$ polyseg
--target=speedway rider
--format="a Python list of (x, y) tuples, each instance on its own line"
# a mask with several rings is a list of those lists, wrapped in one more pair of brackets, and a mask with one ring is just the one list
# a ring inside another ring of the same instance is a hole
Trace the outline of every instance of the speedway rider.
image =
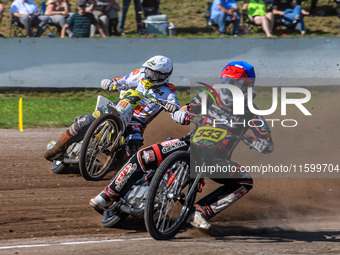
[[(168, 110), (176, 123), (173, 113), (180, 108), (178, 102), (177, 93), (174, 85), (168, 82), (173, 70), (173, 62), (165, 56), (158, 55), (151, 58), (144, 63), (141, 68), (134, 70), (128, 75), (121, 78), (113, 79), (102, 79), (100, 86), (103, 90), (112, 91), (116, 90), (123, 91), (131, 89), (141, 92), (144, 96), (147, 95), (161, 99), (166, 100), (165, 109)], [(162, 111), (162, 107), (153, 103), (147, 103), (142, 100), (134, 111), (132, 119), (125, 128), (125, 136), (127, 156), (134, 155), (143, 144), (143, 133), (146, 126), (149, 123)], [(44, 156), (47, 160), (53, 161), (61, 158), (66, 151), (69, 145), (75, 142), (81, 141), (90, 125), (101, 115), (112, 111), (105, 105), (90, 114), (77, 117), (72, 126), (61, 135), (57, 142), (52, 148), (45, 151)]]
[[(223, 118), (229, 120), (235, 120), (240, 123), (251, 121), (252, 126), (235, 125), (229, 124), (232, 122), (225, 122), (217, 127), (227, 130), (229, 135), (236, 135), (243, 136), (250, 127), (255, 136), (252, 142), (251, 147), (263, 153), (269, 153), (273, 151), (274, 147), (271, 137), (271, 132), (264, 118), (250, 112), (247, 106), (247, 87), (254, 87), (255, 77), (254, 67), (246, 62), (240, 61), (236, 61), (230, 63), (225, 66), (220, 74), (220, 84), (231, 84), (240, 88), (243, 92), (245, 96), (245, 115), (232, 115), (232, 98), (229, 90), (224, 88), (219, 90), (219, 97), (214, 94), (214, 99), (209, 98), (207, 104), (207, 115), (200, 124), (207, 126), (213, 126), (213, 120)], [(223, 185), (208, 195), (203, 198), (195, 204), (195, 209), (187, 220), (195, 227), (208, 231), (211, 227), (208, 220), (245, 195), (253, 187), (253, 181), (249, 173), (240, 171), (240, 165), (230, 160), (231, 155), (240, 139), (232, 138), (225, 138), (218, 150), (218, 154), (214, 156), (213, 162), (222, 165), (233, 166), (236, 171), (227, 173), (227, 178), (212, 180)], [(150, 146), (139, 151), (133, 156), (104, 189), (101, 193), (91, 199), (90, 204), (97, 212), (102, 212), (102, 208), (110, 206), (114, 201), (118, 201), (120, 196), (124, 196), (136, 181), (141, 178), (146, 170), (156, 169), (167, 156), (177, 150), (189, 150), (190, 146), (190, 135), (183, 138), (166, 141)], [(195, 113), (201, 113), (201, 98), (202, 94), (198, 94), (189, 105), (174, 113), (174, 118), (182, 124), (189, 124), (190, 112)], [(256, 127), (255, 120), (261, 120), (263, 124), (261, 127)], [(218, 101), (220, 97), (223, 104), (219, 106), (212, 101)]]

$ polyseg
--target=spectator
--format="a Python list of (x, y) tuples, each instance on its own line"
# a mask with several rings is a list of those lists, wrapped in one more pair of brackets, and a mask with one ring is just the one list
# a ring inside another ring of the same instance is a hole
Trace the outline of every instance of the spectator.
[(221, 36), (226, 34), (226, 29), (228, 23), (229, 26), (229, 23), (233, 23), (233, 34), (237, 36), (239, 34), (240, 16), (239, 9), (237, 3), (233, 0), (214, 0), (212, 4), (211, 10), (211, 14), (210, 18), (213, 22), (219, 26), (219, 31)]
[(87, 0), (86, 3), (86, 12), (88, 12), (92, 13), (96, 4), (96, 1), (94, 0)]
[[(48, 0), (46, 4), (46, 8), (45, 15), (48, 16), (52, 23), (55, 24), (61, 29), (63, 28), (66, 22), (66, 19), (73, 13), (70, 13), (70, 6), (67, 0)], [(69, 28), (65, 31), (70, 37), (72, 36), (72, 32)]]
[(340, 19), (340, 0), (334, 0), (337, 5), (336, 9), (337, 11), (337, 15)]
[(288, 26), (296, 24), (302, 36), (306, 33), (303, 15), (309, 15), (309, 12), (306, 11), (302, 9), (301, 5), (294, 0), (274, 0), (272, 10), (273, 14), (276, 15), (280, 16), (282, 19), (284, 24)]
[(319, 0), (311, 0), (310, 10), (310, 14), (311, 16), (315, 16), (316, 15), (317, 1)]
[(109, 3), (105, 10), (108, 14), (109, 20), (109, 34), (110, 36), (115, 35), (119, 35), (117, 28), (118, 24), (118, 11), (120, 11), (121, 10), (119, 4), (114, 0), (108, 0), (108, 4)]
[(266, 10), (266, 6), (263, 0), (245, 0), (245, 2), (243, 6), (243, 13), (245, 13), (250, 23), (252, 23), (256, 25), (261, 25), (261, 26), (267, 37), (272, 37), (272, 32), (274, 24), (274, 16), (272, 12), (267, 12)]
[(71, 26), (73, 27), (73, 31), (72, 38), (77, 37), (75, 38), (84, 37), (89, 37), (90, 35), (90, 28), (91, 24), (94, 24), (98, 30), (102, 37), (106, 37), (102, 29), (98, 24), (98, 23), (93, 14), (86, 11), (86, 1), (84, 0), (79, 0), (77, 7), (78, 13), (73, 14), (67, 21), (63, 28), (62, 29), (61, 34), (61, 38), (64, 38), (66, 30)]
[(1, 1), (1, 0), (0, 1), (0, 23), (1, 23), (3, 15), (4, 10), (4, 6), (2, 2)]
[[(0, 1), (0, 25), (2, 20), (4, 10), (4, 6), (2, 2), (1, 1), (1, 0)], [(4, 37), (1, 33), (0, 36), (0, 37)]]
[[(125, 21), (126, 19), (126, 15), (128, 11), (131, 0), (123, 0), (123, 5), (121, 14), (120, 19), (119, 25), (120, 33), (123, 35), (125, 35), (124, 28)], [(140, 0), (134, 0), (135, 12), (137, 26), (137, 30), (139, 34), (143, 34), (142, 26), (141, 21), (141, 7)]]
[[(14, 0), (11, 6), (10, 10), (10, 14), (17, 18), (18, 18), (19, 22), (23, 25), (27, 33), (27, 37), (39, 37), (44, 33), (49, 17), (40, 15), (40, 11), (39, 9), (33, 0)], [(38, 27), (38, 31), (33, 35), (32, 28), (37, 26)]]
[[(107, 0), (94, 0), (94, 6), (92, 12), (97, 21), (102, 28), (106, 36), (107, 35), (108, 35), (109, 22), (109, 18), (106, 13), (106, 8), (108, 5), (109, 4)], [(94, 36), (94, 35), (96, 31), (96, 27), (93, 25), (91, 25), (91, 29), (90, 36)]]

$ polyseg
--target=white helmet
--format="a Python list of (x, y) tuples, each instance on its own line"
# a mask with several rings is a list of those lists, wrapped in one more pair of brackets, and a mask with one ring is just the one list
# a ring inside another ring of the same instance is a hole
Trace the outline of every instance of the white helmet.
[[(145, 79), (149, 81), (152, 84), (157, 85), (161, 85), (169, 81), (173, 69), (173, 65), (172, 60), (164, 56), (158, 55), (151, 58), (145, 62), (142, 66), (145, 67)], [(152, 87), (150, 86), (150, 84), (148, 88)]]

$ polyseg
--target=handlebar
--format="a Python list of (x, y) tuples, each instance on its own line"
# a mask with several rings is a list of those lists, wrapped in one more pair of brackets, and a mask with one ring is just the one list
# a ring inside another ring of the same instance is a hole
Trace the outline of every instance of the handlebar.
[[(147, 103), (155, 103), (153, 104), (158, 105), (160, 106), (166, 110), (169, 110), (166, 107), (167, 102), (168, 104), (168, 100), (158, 98), (150, 96), (146, 95), (148, 96), (143, 97), (145, 98), (150, 101)], [(179, 110), (178, 106), (176, 110), (176, 111)]]
[(232, 135), (228, 136), (228, 135), (226, 136), (230, 138), (231, 137), (236, 138), (243, 141), (246, 145), (250, 147), (250, 149), (254, 148), (254, 146), (252, 144), (253, 141), (257, 139), (255, 136), (253, 136), (245, 134), (246, 135), (241, 136), (237, 135)]
[(146, 95), (148, 96), (143, 97), (149, 100), (151, 102), (157, 105), (164, 106), (164, 105), (167, 101), (168, 100), (161, 99), (154, 97), (150, 96)]

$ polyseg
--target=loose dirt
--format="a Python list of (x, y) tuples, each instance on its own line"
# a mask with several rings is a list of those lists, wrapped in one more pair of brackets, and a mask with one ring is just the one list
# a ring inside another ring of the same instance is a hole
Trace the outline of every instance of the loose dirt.
[[(195, 254), (340, 254), (340, 178), (318, 176), (307, 174), (296, 177), (254, 175), (255, 185), (249, 194), (211, 220), (214, 229), (208, 234), (189, 227), (170, 242), (158, 242), (151, 239), (145, 229), (143, 219), (129, 217), (113, 229), (106, 229), (101, 226), (101, 217), (87, 205), (90, 198), (100, 192), (112, 176), (108, 175), (104, 180), (97, 182), (88, 182), (81, 177), (75, 169), (68, 174), (56, 175), (50, 172), (51, 163), (45, 160), (42, 155), (46, 145), (50, 140), (56, 139), (65, 129), (31, 129), (22, 131), (12, 130), (0, 130), (0, 254)], [(281, 165), (316, 163), (339, 164), (340, 138), (338, 131), (340, 124), (337, 110), (340, 106), (337, 95), (332, 95), (327, 101), (316, 103), (311, 110), (313, 117), (304, 117), (297, 112), (292, 116), (300, 122), (296, 128), (285, 128), (278, 124), (272, 130), (275, 149), (272, 154), (263, 155), (240, 144), (234, 154), (234, 160), (243, 165), (258, 165), (262, 164)], [(174, 124), (168, 114), (164, 112), (147, 129), (145, 135), (145, 145), (161, 141), (169, 137), (179, 137), (188, 133), (188, 127)], [(204, 195), (218, 186), (207, 179)], [(79, 241), (104, 241), (106, 242), (79, 244), (59, 244), (64, 242)], [(30, 247), (4, 248), (4, 246), (37, 245)]]

